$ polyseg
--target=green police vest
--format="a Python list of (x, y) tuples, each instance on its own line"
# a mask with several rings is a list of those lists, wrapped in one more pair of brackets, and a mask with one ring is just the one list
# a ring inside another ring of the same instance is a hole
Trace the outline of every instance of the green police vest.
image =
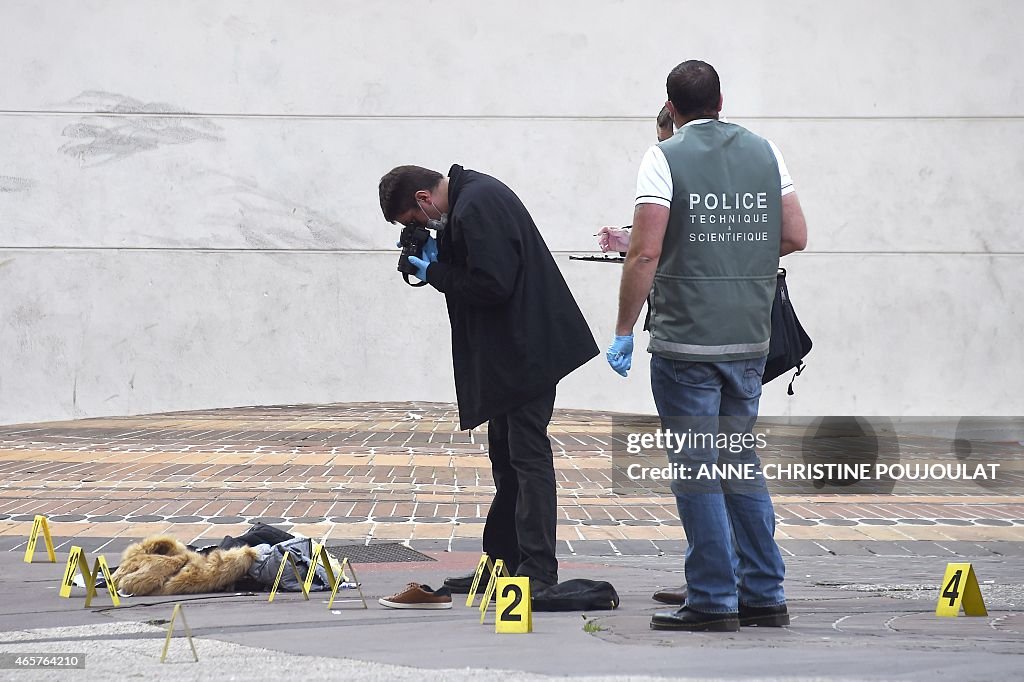
[(686, 126), (660, 145), (671, 171), (673, 188), (670, 216), (652, 292), (650, 352), (663, 357), (691, 361), (727, 361), (767, 356), (771, 329), (770, 319), (775, 290), (781, 235), (781, 182), (777, 160), (766, 140), (737, 125), (716, 121)]

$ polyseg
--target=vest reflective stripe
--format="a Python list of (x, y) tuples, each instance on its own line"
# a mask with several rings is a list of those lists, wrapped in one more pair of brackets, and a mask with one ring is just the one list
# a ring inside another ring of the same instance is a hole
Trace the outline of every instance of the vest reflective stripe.
[(675, 353), (699, 355), (718, 355), (740, 353), (746, 354), (750, 353), (767, 354), (770, 341), (751, 344), (734, 344), (714, 346), (704, 346), (692, 344), (674, 343), (674, 342), (652, 339), (649, 348), (651, 352), (666, 351)]
[(781, 232), (781, 191), (778, 164), (767, 141), (737, 125), (713, 121), (685, 127), (660, 145), (672, 173), (673, 193), (668, 224), (651, 296), (650, 352), (673, 359), (711, 362), (755, 358), (768, 354), (771, 306), (775, 291)]

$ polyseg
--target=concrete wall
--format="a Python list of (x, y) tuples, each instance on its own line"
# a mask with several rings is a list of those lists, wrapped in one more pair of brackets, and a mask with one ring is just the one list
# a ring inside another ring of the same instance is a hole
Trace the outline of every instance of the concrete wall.
[[(1021, 414), (1024, 259), (1021, 192), (1024, 170), (1024, 61), (1017, 42), (1024, 6), (1014, 0), (865, 2), (564, 2), (269, 2), (7, 0), (0, 13), (0, 423), (233, 405), (361, 400), (453, 400), (444, 300), (430, 290), (408, 290), (395, 271), (397, 229), (382, 222), (376, 196), (378, 178), (395, 164), (416, 163), (446, 170), (452, 161), (494, 174), (516, 189), (540, 224), (603, 348), (611, 339), (619, 268), (567, 261), (567, 253), (592, 250), (597, 226), (630, 222), (636, 167), (652, 136), (668, 70), (684, 58), (701, 57), (716, 65), (722, 75), (727, 117), (777, 141), (786, 157), (810, 222), (810, 250), (787, 259), (794, 302), (816, 345), (793, 398), (780, 381), (765, 388), (765, 414)], [(652, 411), (644, 352), (625, 381), (598, 359), (562, 383), (559, 406)]]

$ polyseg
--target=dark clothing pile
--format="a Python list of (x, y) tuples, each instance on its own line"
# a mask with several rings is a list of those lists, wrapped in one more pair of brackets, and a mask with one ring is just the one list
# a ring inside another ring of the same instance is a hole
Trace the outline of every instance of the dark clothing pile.
[[(289, 566), (284, 568), (278, 590), (290, 592), (299, 592), (308, 573), (313, 551), (311, 538), (296, 537), (284, 531), (269, 525), (257, 522), (244, 534), (237, 537), (225, 536), (220, 543), (195, 550), (202, 554), (217, 549), (228, 549), (243, 546), (255, 547), (260, 554), (244, 578), (234, 584), (234, 591), (269, 591), (273, 586), (282, 562), (286, 560), (286, 553), (290, 553), (298, 569), (299, 580)], [(310, 591), (327, 591), (331, 589), (325, 568), (319, 562)]]

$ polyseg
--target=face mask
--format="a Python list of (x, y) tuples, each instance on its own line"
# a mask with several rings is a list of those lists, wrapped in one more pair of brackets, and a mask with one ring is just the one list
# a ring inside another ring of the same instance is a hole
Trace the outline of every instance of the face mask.
[(439, 219), (434, 219), (428, 220), (427, 227), (438, 232), (443, 231), (446, 227), (448, 219), (448, 215), (443, 213)]
[(431, 206), (439, 213), (439, 218), (431, 218), (422, 205), (419, 206), (427, 219), (425, 226), (429, 229), (439, 232), (446, 228), (448, 217), (447, 213), (441, 213), (431, 202)]

